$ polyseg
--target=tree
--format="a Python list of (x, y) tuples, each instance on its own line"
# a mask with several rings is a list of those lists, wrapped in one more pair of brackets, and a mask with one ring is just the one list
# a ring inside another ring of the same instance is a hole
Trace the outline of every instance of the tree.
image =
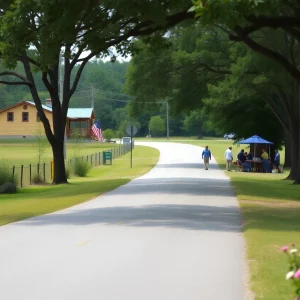
[(203, 136), (203, 132), (205, 128), (205, 124), (208, 118), (204, 109), (202, 110), (193, 110), (185, 117), (184, 122), (184, 129), (192, 134), (193, 134), (197, 135), (198, 139), (201, 139)]
[(107, 129), (103, 131), (103, 135), (104, 139), (106, 139), (109, 143), (115, 136), (115, 132), (111, 129)]
[[(12, 85), (23, 85), (28, 86), (44, 127), (46, 135), (52, 148), (54, 163), (54, 183), (67, 183), (63, 153), (66, 118), (70, 100), (76, 89), (84, 68), (91, 58), (98, 57), (110, 55), (114, 60), (116, 52), (124, 55), (130, 51), (131, 38), (151, 34), (157, 31), (163, 31), (192, 15), (187, 12), (185, 1), (179, 1), (173, 2), (156, 0), (151, 2), (131, 3), (120, 1), (101, 0), (101, 5), (96, 1), (73, 1), (71, 6), (68, 0), (54, 1), (44, 1), (30, 0), (26, 1), (6, 0), (0, 5), (0, 52), (3, 65), (9, 69), (15, 68), (18, 63), (22, 64), (25, 74), (9, 70), (0, 73), (1, 79), (0, 83)], [(49, 121), (43, 111), (37, 85), (34, 79), (34, 72), (38, 72), (52, 100), (53, 120), (53, 133)], [(59, 95), (59, 75), (61, 56), (63, 67), (62, 91)]]
[(164, 120), (159, 116), (152, 116), (149, 122), (149, 128), (151, 135), (155, 136), (159, 136), (166, 132), (166, 125)]

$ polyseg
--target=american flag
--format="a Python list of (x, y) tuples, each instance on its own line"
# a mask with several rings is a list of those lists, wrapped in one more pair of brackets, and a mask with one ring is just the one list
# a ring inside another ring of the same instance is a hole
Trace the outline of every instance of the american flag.
[(101, 141), (103, 140), (102, 131), (100, 127), (100, 122), (98, 121), (96, 121), (92, 127), (92, 130), (94, 134), (100, 142)]

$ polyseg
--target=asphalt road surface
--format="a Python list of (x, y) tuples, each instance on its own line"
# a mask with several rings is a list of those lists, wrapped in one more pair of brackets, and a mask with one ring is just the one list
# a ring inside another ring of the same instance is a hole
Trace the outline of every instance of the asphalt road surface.
[(244, 244), (241, 232), (241, 222), (239, 209), (228, 179), (212, 160), (209, 171), (205, 171), (201, 159), (201, 149), (190, 145), (167, 143), (151, 143), (150, 145), (159, 149), (161, 153), (159, 164), (147, 174), (126, 185), (86, 203), (55, 213), (29, 219), (0, 227), (0, 299), (7, 300), (174, 300), (245, 300), (244, 277), (245, 273)]

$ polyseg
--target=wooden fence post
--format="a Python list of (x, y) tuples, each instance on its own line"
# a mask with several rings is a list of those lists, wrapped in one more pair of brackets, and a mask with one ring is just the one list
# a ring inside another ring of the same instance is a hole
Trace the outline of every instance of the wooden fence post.
[(21, 180), (20, 185), (21, 183), (21, 189), (23, 186), (23, 165), (21, 165)]
[(30, 163), (29, 168), (30, 182), (30, 186), (32, 183), (32, 170), (31, 165)]
[(43, 168), (43, 178), (45, 183), (46, 179), (46, 174), (45, 176), (46, 170), (46, 165), (44, 161)]
[(12, 169), (12, 177), (14, 180), (15, 174), (15, 166), (13, 166)]

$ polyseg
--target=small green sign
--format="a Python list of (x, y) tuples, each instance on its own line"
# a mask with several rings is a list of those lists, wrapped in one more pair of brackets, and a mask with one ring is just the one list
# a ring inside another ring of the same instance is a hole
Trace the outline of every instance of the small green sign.
[(112, 152), (108, 151), (104, 151), (103, 154), (103, 164), (107, 164), (108, 161), (111, 165), (112, 163)]

